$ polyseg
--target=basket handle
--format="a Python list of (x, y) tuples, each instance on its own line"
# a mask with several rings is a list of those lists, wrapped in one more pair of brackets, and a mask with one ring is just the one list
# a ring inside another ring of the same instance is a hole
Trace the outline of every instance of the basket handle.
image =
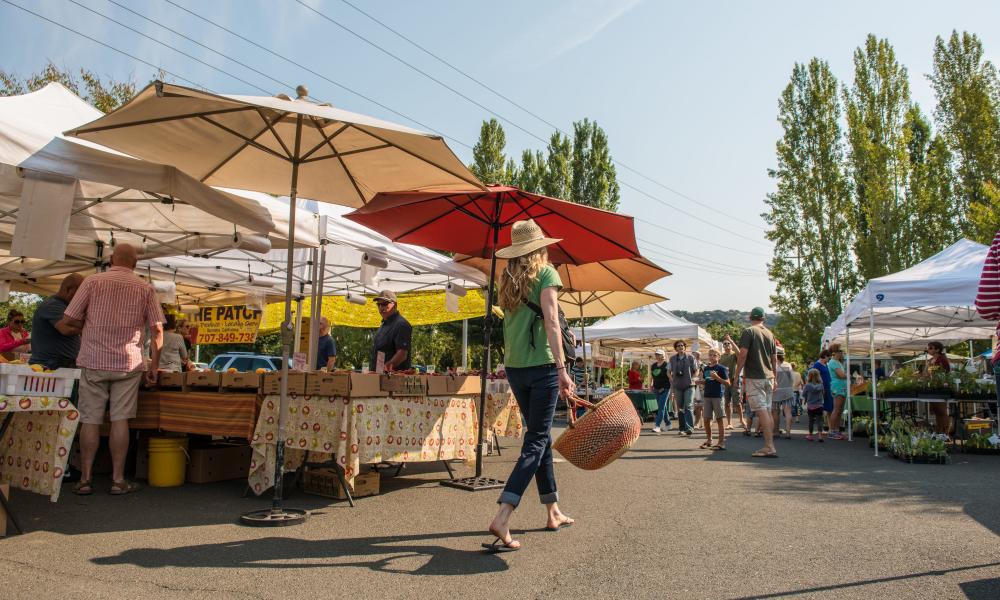
[(566, 395), (565, 399), (567, 407), (567, 412), (569, 419), (569, 427), (571, 428), (575, 426), (577, 418), (576, 415), (576, 410), (577, 406), (581, 406), (587, 410), (595, 410), (595, 404), (581, 398), (574, 393)]

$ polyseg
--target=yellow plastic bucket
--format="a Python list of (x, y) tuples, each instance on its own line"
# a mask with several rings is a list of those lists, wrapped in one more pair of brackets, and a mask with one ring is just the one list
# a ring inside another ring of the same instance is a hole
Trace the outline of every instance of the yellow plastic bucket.
[(187, 447), (188, 441), (186, 437), (151, 437), (149, 441), (149, 453), (148, 482), (151, 487), (173, 487), (183, 485), (185, 480), (187, 457)]

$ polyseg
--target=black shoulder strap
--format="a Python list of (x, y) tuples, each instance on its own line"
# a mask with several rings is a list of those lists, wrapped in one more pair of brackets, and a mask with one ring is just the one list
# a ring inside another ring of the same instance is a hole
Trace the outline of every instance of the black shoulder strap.
[(544, 318), (542, 308), (537, 304), (527, 300), (524, 304), (535, 313), (535, 318), (529, 327), (529, 343), (531, 348), (535, 349), (535, 321)]

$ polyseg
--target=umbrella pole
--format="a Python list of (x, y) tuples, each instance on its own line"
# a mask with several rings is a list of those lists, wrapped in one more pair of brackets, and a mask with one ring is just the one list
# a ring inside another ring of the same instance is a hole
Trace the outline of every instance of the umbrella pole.
[(281, 526), (301, 523), (308, 519), (310, 513), (304, 509), (283, 508), (282, 503), (285, 449), (285, 438), (286, 414), (288, 410), (288, 386), (289, 362), (295, 335), (291, 311), (293, 272), (297, 185), (299, 166), (298, 158), (301, 145), (302, 115), (296, 115), (295, 158), (292, 162), (292, 169), (289, 199), (289, 224), (285, 300), (285, 316), (281, 327), (282, 351), (278, 429), (276, 437), (276, 450), (272, 506), (268, 509), (248, 512), (241, 516), (241, 522), (246, 525), (259, 526)]
[(478, 409), (478, 431), (477, 436), (475, 476), (470, 478), (452, 479), (443, 481), (442, 485), (470, 491), (475, 491), (502, 488), (506, 481), (482, 476), (483, 464), (483, 451), (485, 432), (488, 426), (485, 422), (485, 408), (487, 397), (487, 380), (491, 357), (491, 332), (493, 321), (493, 314), (492, 310), (495, 293), (496, 249), (499, 241), (500, 225), (501, 199), (497, 198), (496, 202), (494, 223), (492, 227), (493, 243), (490, 272), (487, 293), (486, 312), (484, 318), (484, 358), (481, 381), (480, 399)]
[(583, 306), (581, 303), (579, 307), (580, 313), (580, 320), (582, 344), (581, 346), (582, 350), (584, 374), (584, 384), (586, 388), (586, 400), (590, 400), (589, 370), (587, 365), (586, 344), (587, 346), (586, 339), (584, 317)]

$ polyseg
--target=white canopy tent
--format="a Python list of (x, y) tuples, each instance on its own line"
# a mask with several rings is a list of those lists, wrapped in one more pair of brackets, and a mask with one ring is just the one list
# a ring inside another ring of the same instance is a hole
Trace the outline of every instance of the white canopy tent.
[[(850, 371), (850, 351), (861, 351), (869, 354), (873, 373), (876, 351), (921, 351), (932, 340), (948, 345), (974, 339), (988, 339), (994, 334), (996, 323), (980, 318), (975, 307), (975, 299), (984, 262), (989, 248), (966, 239), (962, 239), (935, 255), (903, 271), (870, 280), (863, 290), (850, 302), (844, 312), (824, 332), (823, 346), (839, 342), (847, 351), (845, 370)], [(877, 387), (872, 378), (872, 404), (875, 411), (875, 455), (878, 455)], [(849, 431), (852, 406), (848, 401)], [(851, 332), (857, 332), (853, 341)]]
[(706, 351), (718, 346), (711, 336), (700, 326), (675, 315), (658, 304), (652, 304), (621, 313), (599, 322), (587, 328), (587, 340), (592, 341), (599, 341), (602, 346), (623, 349), (631, 349), (665, 347), (669, 349), (676, 340), (683, 340), (689, 342), (694, 350)]
[(232, 195), (203, 184), (175, 168), (136, 159), (83, 140), (64, 138), (60, 132), (101, 117), (101, 113), (58, 83), (52, 83), (37, 91), (25, 95), (0, 98), (0, 248), (18, 251), (17, 231), (43, 231), (62, 226), (68, 220), (67, 235), (32, 235), (29, 244), (50, 259), (62, 258), (89, 263), (104, 256), (106, 248), (116, 241), (127, 241), (143, 248), (146, 255), (166, 255), (234, 247), (258, 250), (268, 250), (271, 241), (287, 240), (287, 217), (281, 217), (277, 206)]

